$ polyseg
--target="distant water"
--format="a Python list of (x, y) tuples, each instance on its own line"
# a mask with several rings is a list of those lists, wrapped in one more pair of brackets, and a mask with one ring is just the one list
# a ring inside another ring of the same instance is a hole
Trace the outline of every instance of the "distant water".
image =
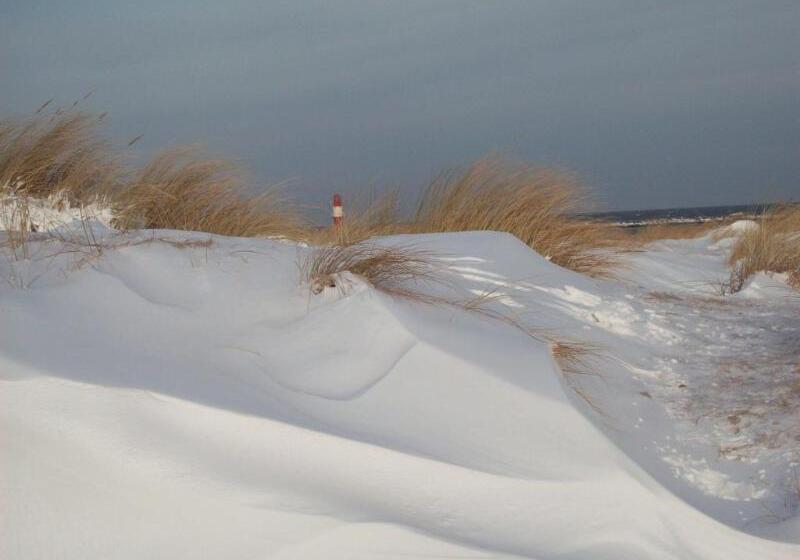
[(590, 217), (603, 219), (627, 226), (635, 226), (656, 223), (702, 222), (730, 217), (751, 218), (762, 212), (766, 205), (742, 205), (698, 207), (620, 211), (604, 212), (584, 214)]

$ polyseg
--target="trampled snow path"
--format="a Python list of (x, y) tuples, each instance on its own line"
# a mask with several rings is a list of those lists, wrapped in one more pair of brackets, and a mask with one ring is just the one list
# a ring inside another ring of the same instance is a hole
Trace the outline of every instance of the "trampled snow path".
[[(663, 342), (637, 363), (633, 373), (642, 386), (641, 395), (664, 406), (667, 415), (675, 422), (672, 433), (652, 442), (649, 450), (670, 466), (675, 477), (706, 495), (733, 502), (737, 506), (719, 517), (736, 526), (767, 534), (776, 534), (775, 525), (784, 520), (796, 518), (787, 525), (797, 524), (796, 516), (800, 513), (800, 308), (800, 298), (779, 281), (758, 274), (739, 295), (723, 295), (718, 292), (727, 272), (723, 260), (729, 239), (717, 243), (705, 238), (695, 241), (676, 241), (653, 244), (646, 253), (631, 257), (629, 274), (639, 291), (646, 322), (642, 329)], [(665, 262), (696, 263), (706, 253), (711, 259), (693, 271), (677, 266), (657, 277), (649, 276)], [(800, 535), (787, 537), (796, 541)]]
[[(604, 413), (599, 416), (565, 385), (545, 346), (506, 324), (460, 311), (395, 300), (356, 280), (344, 291), (311, 296), (296, 268), (309, 249), (275, 241), (216, 238), (182, 232), (104, 233), (108, 248), (98, 257), (63, 253), (48, 261), (22, 264), (0, 259), (0, 274), (21, 276), (27, 289), (0, 287), (0, 558), (229, 558), (524, 557), (542, 559), (796, 559), (800, 545), (759, 539), (743, 530), (788, 542), (800, 540), (795, 506), (784, 502), (795, 445), (796, 396), (780, 376), (791, 377), (798, 308), (780, 282), (761, 277), (736, 297), (715, 298), (713, 285), (725, 275), (726, 242), (703, 240), (660, 243), (628, 258), (628, 268), (620, 280), (597, 281), (557, 268), (510, 236), (488, 232), (385, 238), (382, 243), (413, 245), (440, 255), (452, 282), (420, 288), (464, 297), (493, 290), (503, 311), (565, 337), (599, 343), (610, 357), (589, 365), (602, 376), (571, 377)], [(753, 439), (745, 457), (720, 456), (719, 450), (739, 438)], [(719, 382), (746, 378), (746, 389)]]
[(777, 461), (787, 466), (800, 465), (800, 380), (799, 361), (800, 329), (796, 326), (800, 305), (788, 299), (715, 298), (689, 295), (668, 297), (658, 294), (656, 298), (663, 299), (653, 317), (654, 322), (670, 323), (674, 333), (683, 341), (690, 341), (694, 351), (687, 355), (684, 344), (668, 346), (662, 356), (655, 356), (656, 369), (661, 373), (651, 386), (653, 397), (666, 403), (673, 416), (694, 425), (693, 434), (719, 447), (720, 457), (750, 462)]

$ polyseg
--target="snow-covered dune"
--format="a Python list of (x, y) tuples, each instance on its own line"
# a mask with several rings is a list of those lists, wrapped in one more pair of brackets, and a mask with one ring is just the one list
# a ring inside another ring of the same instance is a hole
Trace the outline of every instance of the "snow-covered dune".
[[(791, 504), (776, 514), (784, 523), (763, 524), (760, 512), (786, 498), (779, 490), (798, 448), (789, 439), (744, 459), (717, 460), (714, 456), (726, 436), (719, 426), (698, 424), (687, 410), (692, 396), (711, 386), (712, 374), (689, 376), (699, 365), (715, 371), (716, 358), (744, 348), (736, 333), (765, 346), (786, 332), (800, 307), (784, 299), (784, 287), (764, 276), (726, 307), (714, 297), (714, 281), (724, 273), (724, 239), (664, 243), (630, 257), (621, 280), (597, 281), (558, 268), (507, 234), (481, 232), (384, 238), (381, 243), (416, 247), (437, 254), (446, 267), (447, 283), (420, 287), (464, 298), (492, 290), (497, 308), (530, 326), (604, 346), (604, 355), (592, 364), (603, 377), (565, 377), (551, 357), (549, 346), (504, 322), (462, 310), (390, 297), (353, 277), (346, 287), (312, 296), (297, 267), (312, 250), (288, 242), (226, 238), (180, 232), (106, 233), (106, 250), (88, 259), (68, 253), (24, 265), (3, 258), (0, 273), (28, 278), (25, 289), (0, 286), (0, 558), (391, 558), (682, 559), (800, 559), (800, 539)], [(730, 320), (747, 309), (763, 314), (734, 332)], [(575, 385), (601, 412), (596, 412), (572, 389)], [(771, 332), (758, 332), (759, 321), (771, 323)], [(744, 531), (772, 535), (769, 541)]]

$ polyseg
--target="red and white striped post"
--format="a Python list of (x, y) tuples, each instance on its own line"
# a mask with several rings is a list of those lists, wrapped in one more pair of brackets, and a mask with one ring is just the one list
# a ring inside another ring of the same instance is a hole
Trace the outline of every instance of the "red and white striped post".
[(343, 218), (343, 211), (342, 198), (339, 193), (334, 193), (332, 203), (332, 222), (334, 227), (342, 226)]

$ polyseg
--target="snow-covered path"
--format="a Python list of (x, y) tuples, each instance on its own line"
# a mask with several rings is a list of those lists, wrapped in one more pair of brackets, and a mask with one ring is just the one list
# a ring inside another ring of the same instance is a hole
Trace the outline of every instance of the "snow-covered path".
[(672, 442), (657, 444), (658, 451), (676, 475), (702, 491), (740, 504), (736, 511), (744, 528), (762, 525), (768, 534), (774, 522), (796, 516), (800, 507), (800, 320), (800, 298), (779, 281), (758, 274), (741, 293), (731, 296), (718, 293), (727, 271), (711, 261), (691, 271), (678, 268), (657, 279), (659, 290), (646, 290), (654, 281), (646, 275), (655, 262), (669, 262), (677, 252), (682, 262), (695, 262), (704, 251), (723, 260), (727, 242), (714, 243), (706, 238), (697, 241), (663, 242), (650, 247), (650, 251), (632, 258), (630, 275), (643, 291), (650, 330), (667, 333), (673, 338), (640, 363), (653, 375), (638, 375), (648, 398), (664, 405), (670, 418), (676, 421)]
[[(714, 282), (725, 275), (725, 243), (706, 240), (662, 243), (630, 256), (621, 279), (600, 282), (556, 267), (509, 235), (484, 232), (385, 238), (381, 243), (412, 245), (440, 255), (450, 277), (446, 284), (421, 287), (465, 298), (491, 290), (499, 310), (562, 337), (600, 343), (606, 355), (589, 363), (596, 376), (568, 376), (604, 412), (599, 415), (571, 390), (551, 359), (549, 348), (505, 323), (478, 314), (390, 298), (361, 282), (313, 296), (301, 281), (297, 266), (309, 249), (269, 240), (218, 238), (182, 232), (109, 233), (104, 254), (76, 262), (73, 253), (23, 267), (4, 259), (0, 271), (35, 279), (26, 290), (0, 287), (0, 528), (1, 558), (310, 558), (445, 557), (568, 559), (796, 559), (800, 545), (761, 539), (741, 529), (795, 543), (800, 535), (791, 503), (779, 510), (795, 446), (792, 440), (794, 395), (770, 373), (757, 348), (791, 363), (797, 308), (780, 282), (761, 277), (743, 293), (722, 300), (714, 295)], [(718, 456), (721, 445), (779, 427), (785, 421), (784, 436), (745, 459)], [(714, 385), (738, 356), (733, 376), (748, 376), (747, 391)], [(750, 407), (763, 415), (744, 418), (738, 410)], [(762, 519), (769, 508), (777, 519)]]
[(660, 374), (651, 386), (653, 397), (666, 403), (674, 417), (695, 425), (695, 434), (720, 447), (721, 457), (747, 461), (768, 460), (776, 452), (782, 461), (800, 461), (800, 374), (799, 370), (800, 330), (796, 325), (800, 310), (800, 303), (789, 299), (709, 298), (694, 296), (664, 298), (652, 320), (669, 324), (682, 341), (692, 340), (693, 351), (691, 355), (672, 345), (660, 356), (653, 357)]

